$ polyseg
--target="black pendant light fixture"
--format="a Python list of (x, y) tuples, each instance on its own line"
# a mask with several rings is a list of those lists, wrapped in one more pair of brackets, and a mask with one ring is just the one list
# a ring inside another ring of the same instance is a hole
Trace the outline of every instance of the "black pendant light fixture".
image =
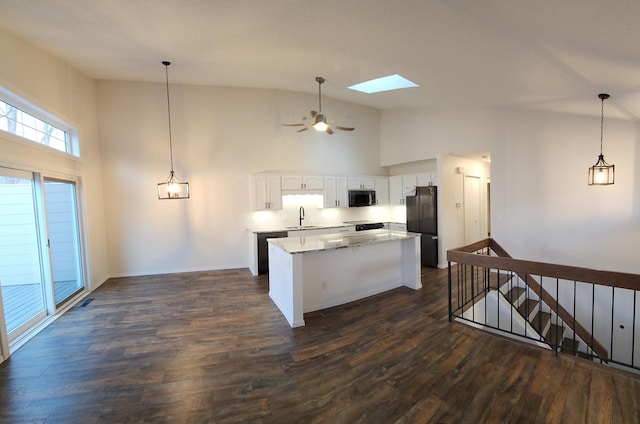
[(168, 71), (168, 66), (172, 63), (168, 61), (161, 61), (165, 68), (167, 100), (168, 117), (169, 137), (170, 159), (170, 165), (171, 169), (168, 179), (162, 182), (157, 184), (158, 196), (159, 199), (189, 199), (189, 183), (180, 181), (176, 176), (173, 167), (172, 135), (171, 128), (171, 117), (169, 92)]
[(609, 164), (604, 160), (603, 149), (603, 109), (604, 101), (610, 97), (609, 94), (602, 93), (597, 96), (601, 99), (601, 126), (600, 149), (600, 154), (597, 161), (593, 166), (589, 168), (588, 175), (588, 185), (610, 185), (614, 184), (614, 179), (615, 167), (613, 164)]

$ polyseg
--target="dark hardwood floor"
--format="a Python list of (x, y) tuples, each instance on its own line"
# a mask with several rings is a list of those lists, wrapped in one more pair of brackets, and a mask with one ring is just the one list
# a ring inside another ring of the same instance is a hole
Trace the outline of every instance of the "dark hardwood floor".
[(502, 422), (631, 423), (640, 421), (640, 377), (570, 356), (560, 355), (447, 321), (447, 271), (424, 268), (422, 291), (400, 288), (356, 303), (306, 315), (307, 326), (292, 330), (268, 296), (267, 278), (251, 276), (248, 270), (237, 270), (111, 279), (89, 296), (94, 300), (76, 306), (0, 365), (0, 422), (12, 423), (355, 423)]

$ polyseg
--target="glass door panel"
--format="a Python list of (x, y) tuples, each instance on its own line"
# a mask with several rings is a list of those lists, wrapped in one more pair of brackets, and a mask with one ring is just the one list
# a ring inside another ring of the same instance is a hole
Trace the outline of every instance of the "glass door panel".
[(0, 282), (4, 315), (9, 341), (13, 340), (47, 315), (40, 254), (33, 176), (29, 173), (0, 168)]
[(77, 293), (84, 289), (78, 221), (75, 183), (44, 178), (44, 188), (47, 226), (48, 230), (50, 262), (52, 271), (53, 289), (56, 308)]

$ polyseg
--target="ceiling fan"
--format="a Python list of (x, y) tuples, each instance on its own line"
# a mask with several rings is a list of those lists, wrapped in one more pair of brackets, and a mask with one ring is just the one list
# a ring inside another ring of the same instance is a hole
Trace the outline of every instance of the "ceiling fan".
[[(330, 125), (327, 121), (326, 116), (322, 113), (321, 98), (321, 86), (326, 80), (322, 77), (316, 77), (315, 79), (318, 84), (318, 96), (319, 106), (318, 111), (310, 111), (311, 117), (309, 118), (305, 116), (302, 118), (303, 122), (295, 124), (283, 124), (283, 126), (299, 126), (303, 127), (296, 132), (302, 132), (307, 130), (311, 127), (320, 132), (325, 132), (330, 135), (334, 133)], [(356, 128), (336, 125), (334, 129), (345, 131), (352, 131)]]

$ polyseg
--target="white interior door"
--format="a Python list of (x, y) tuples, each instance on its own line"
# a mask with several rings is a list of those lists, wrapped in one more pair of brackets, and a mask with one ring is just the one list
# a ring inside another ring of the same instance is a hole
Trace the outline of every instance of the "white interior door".
[(480, 225), (481, 209), (480, 178), (473, 176), (465, 176), (464, 181), (464, 210), (465, 232), (465, 244), (471, 244), (482, 239)]

